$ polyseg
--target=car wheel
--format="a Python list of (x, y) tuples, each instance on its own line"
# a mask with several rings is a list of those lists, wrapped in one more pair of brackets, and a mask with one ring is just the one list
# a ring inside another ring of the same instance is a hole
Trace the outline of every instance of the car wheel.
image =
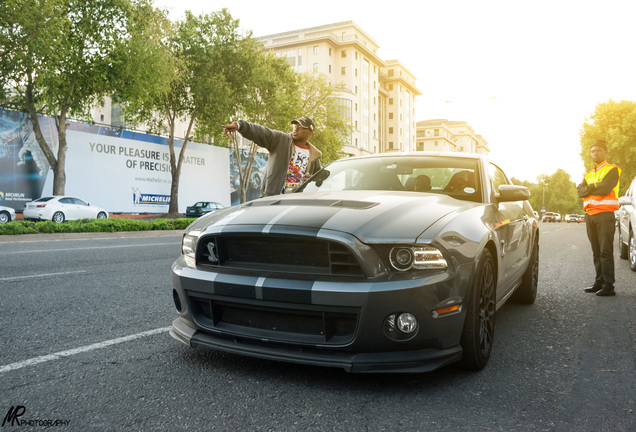
[(632, 271), (636, 271), (636, 239), (633, 231), (630, 231), (629, 248), (629, 260), (630, 268)]
[(0, 212), (0, 223), (6, 223), (10, 221), (10, 216), (8, 212)]
[(65, 216), (63, 212), (58, 211), (53, 214), (52, 221), (57, 223), (61, 223), (65, 221)]
[(619, 225), (618, 230), (618, 245), (619, 255), (621, 259), (627, 259), (629, 254), (628, 247), (629, 249), (627, 242), (623, 241), (621, 233), (622, 232)]
[(517, 289), (511, 298), (512, 302), (524, 304), (533, 304), (536, 298), (538, 282), (539, 264), (539, 246), (537, 241), (535, 241), (532, 250), (529, 264), (523, 276), (521, 285)]
[(471, 370), (481, 370), (487, 363), (492, 349), (495, 321), (495, 301), (496, 279), (492, 254), (485, 248), (481, 253), (477, 262), (474, 283), (468, 304), (463, 330), (460, 342), (463, 352), (461, 362), (464, 367)]
[(102, 219), (107, 218), (107, 216), (105, 212), (99, 212), (97, 216), (97, 219)]

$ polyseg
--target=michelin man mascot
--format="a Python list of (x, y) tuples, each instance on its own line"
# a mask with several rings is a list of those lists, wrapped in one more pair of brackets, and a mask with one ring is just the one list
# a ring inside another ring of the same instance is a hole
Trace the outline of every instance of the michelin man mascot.
[(43, 159), (44, 159), (43, 155), (35, 137), (35, 133), (33, 131), (33, 127), (27, 116), (24, 116), (22, 123), (22, 127), (17, 135), (22, 141), (23, 145), (18, 154), (19, 161), (16, 165), (24, 165), (26, 153), (30, 153), (39, 170), (39, 176), (44, 176), (46, 172), (46, 166)]

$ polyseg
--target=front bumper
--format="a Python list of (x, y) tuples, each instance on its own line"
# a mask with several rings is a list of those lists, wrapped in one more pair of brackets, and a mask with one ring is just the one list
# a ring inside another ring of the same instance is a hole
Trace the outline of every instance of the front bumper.
[[(351, 372), (426, 372), (459, 360), (463, 354), (459, 344), (465, 316), (463, 305), (472, 270), (472, 264), (457, 265), (445, 272), (432, 273), (421, 278), (385, 278), (381, 280), (303, 280), (202, 270), (187, 266), (182, 256), (172, 266), (173, 295), (180, 315), (173, 323), (171, 334), (174, 338), (191, 347), (208, 347), (228, 352), (267, 359), (322, 366), (339, 367)], [(387, 334), (386, 318), (403, 312), (414, 314), (418, 321), (418, 328), (414, 335), (398, 340)], [(453, 305), (460, 305), (459, 311), (441, 316), (434, 311)]]
[(332, 367), (341, 368), (350, 373), (418, 373), (429, 372), (460, 360), (462, 355), (462, 349), (458, 346), (446, 349), (423, 349), (415, 351), (405, 351), (370, 353), (354, 353), (323, 350), (299, 347), (289, 347), (274, 345), (263, 345), (241, 339), (217, 337), (194, 328), (186, 322), (183, 318), (179, 317), (173, 321), (170, 335), (181, 342), (192, 347), (207, 347), (230, 353), (271, 360), (316, 366)]

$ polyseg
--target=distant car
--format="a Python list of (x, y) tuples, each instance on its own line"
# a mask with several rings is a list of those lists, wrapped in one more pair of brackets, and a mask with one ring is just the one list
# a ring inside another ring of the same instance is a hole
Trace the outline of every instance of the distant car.
[(47, 196), (28, 203), (25, 206), (23, 216), (25, 220), (51, 220), (57, 223), (61, 223), (67, 220), (72, 220), (88, 218), (95, 218), (100, 219), (109, 217), (108, 212), (102, 208), (93, 205), (79, 198), (68, 196)]
[(218, 202), (214, 202), (200, 201), (202, 202), (197, 202), (192, 206), (188, 206), (186, 209), (186, 217), (199, 217), (205, 214), (224, 208), (224, 206)]
[(620, 208), (618, 212), (619, 217), (618, 226), (618, 244), (619, 254), (622, 259), (628, 259), (631, 270), (636, 272), (636, 240), (634, 230), (636, 230), (636, 177), (635, 177), (625, 195), (619, 198)]
[(557, 217), (558, 215), (560, 219), (560, 215), (556, 214), (558, 213), (549, 212), (545, 212), (542, 217), (542, 222), (557, 222)]
[(581, 222), (585, 222), (585, 215), (578, 215), (579, 217), (579, 221)]
[[(333, 162), (311, 177), (294, 193), (262, 198), (219, 211), (194, 221), (184, 232), (181, 255), (172, 265), (172, 294), (177, 314), (169, 334), (189, 347), (206, 347), (237, 354), (310, 365), (340, 367), (350, 372), (426, 372), (460, 360), (467, 369), (478, 370), (486, 365), (493, 345), (496, 311), (509, 299), (530, 305), (536, 298), (539, 264), (539, 230), (529, 201), (528, 187), (513, 185), (502, 170), (483, 156), (455, 153), (450, 154), (417, 152), (346, 158)], [(512, 318), (524, 325), (520, 314)]]
[(563, 219), (561, 214), (559, 213), (555, 213), (556, 215), (556, 222), (562, 222)]
[(565, 221), (568, 223), (572, 222), (579, 223), (580, 221), (580, 216), (577, 214), (570, 214), (565, 216)]
[(14, 209), (9, 207), (1, 206), (0, 207), (0, 223), (7, 223), (12, 221), (16, 219), (16, 214)]

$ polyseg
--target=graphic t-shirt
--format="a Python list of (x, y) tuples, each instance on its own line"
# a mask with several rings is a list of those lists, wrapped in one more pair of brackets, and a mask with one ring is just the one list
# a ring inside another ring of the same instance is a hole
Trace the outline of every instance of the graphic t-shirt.
[(299, 186), (302, 182), (308, 167), (309, 159), (309, 148), (296, 145), (294, 147), (294, 152), (291, 159), (285, 182), (285, 187), (294, 187)]

